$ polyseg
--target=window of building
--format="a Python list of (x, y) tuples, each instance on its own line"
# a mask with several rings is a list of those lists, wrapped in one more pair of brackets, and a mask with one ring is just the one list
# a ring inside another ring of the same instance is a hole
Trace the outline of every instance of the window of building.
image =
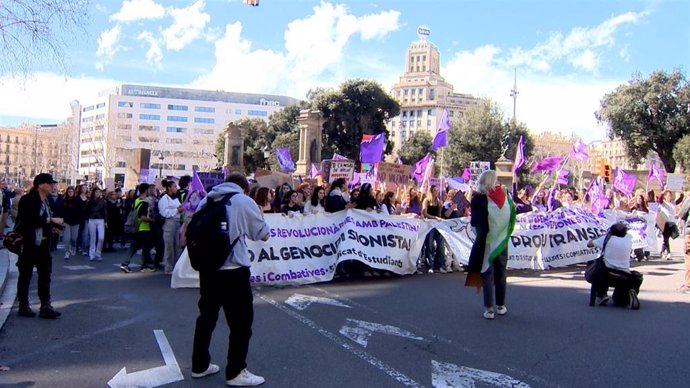
[(173, 170), (184, 170), (186, 169), (186, 165), (182, 164), (175, 164), (177, 165), (173, 165)]
[(426, 61), (426, 55), (423, 55), (422, 59), (423, 57), (423, 59), (421, 60)]
[(401, 133), (401, 137), (404, 138), (406, 137), (406, 131), (402, 131)]
[(235, 115), (240, 115), (242, 114), (242, 110), (240, 109), (236, 109), (235, 111)]
[(179, 138), (167, 138), (166, 140), (166, 144), (182, 144), (183, 142), (183, 140)]
[(417, 110), (417, 115), (418, 117), (422, 117), (422, 110)]
[(429, 92), (429, 98), (430, 100), (434, 100), (435, 98), (435, 89), (430, 89)]
[(404, 110), (402, 112), (402, 117), (407, 117), (407, 112), (408, 111)]
[(139, 136), (138, 139), (141, 142), (150, 143), (154, 143), (158, 142), (158, 138), (153, 138), (149, 137)]
[(84, 112), (92, 111), (94, 108), (94, 106), (87, 106), (89, 107), (84, 107), (83, 109), (83, 113)]
[(407, 97), (408, 95), (408, 89), (403, 89), (403, 96)]
[(450, 117), (453, 117), (454, 115), (454, 111), (450, 111), (449, 113)]
[(420, 71), (420, 67), (418, 66), (416, 66), (416, 72), (419, 72)]
[(424, 90), (425, 89), (421, 88), (419, 89), (418, 90), (418, 95), (421, 96), (423, 95)]
[(212, 135), (214, 134), (214, 130), (213, 129), (205, 128), (194, 128), (194, 134), (199, 135)]
[(106, 114), (99, 114), (95, 116), (95, 119), (98, 120), (104, 119), (105, 115)]
[(117, 129), (122, 130), (130, 130), (132, 129), (132, 125), (130, 124), (118, 124), (117, 127)]
[(431, 124), (431, 120), (429, 118), (427, 121), (427, 127), (429, 127), (433, 124)]
[(167, 132), (172, 133), (184, 133), (186, 132), (186, 128), (182, 127), (167, 127), (166, 130)]
[(215, 123), (215, 119), (213, 118), (195, 117), (194, 120), (195, 123), (214, 124)]
[(118, 102), (118, 107), (132, 108), (133, 106), (133, 102), (121, 101)]
[(194, 108), (196, 112), (200, 112), (215, 113), (215, 109), (214, 107), (210, 107), (198, 106)]
[(166, 107), (168, 107), (168, 110), (183, 111), (188, 111), (188, 106), (182, 105), (176, 105), (170, 104)]
[(267, 117), (268, 116), (268, 112), (266, 111), (260, 111), (252, 110), (248, 110), (248, 115), (251, 116)]
[[(144, 114), (140, 114), (139, 117), (142, 120), (160, 120), (160, 115)], [(130, 116), (127, 118), (131, 118), (132, 114), (129, 113), (125, 114)], [(119, 113), (118, 116), (119, 117), (122, 113)]]
[(421, 122), (421, 120), (417, 120), (417, 127), (421, 127), (422, 120)]
[(416, 89), (412, 88), (414, 89), (411, 89), (411, 94), (413, 97), (416, 93)]
[[(82, 119), (82, 123), (88, 122), (92, 122), (93, 120), (93, 116), (89, 116), (87, 117), (83, 117)], [(131, 114), (130, 115), (131, 117)]]
[(118, 167), (122, 168), (126, 167), (126, 163), (123, 161), (119, 161), (116, 163), (116, 167)]
[(427, 115), (429, 116), (433, 116), (434, 114), (432, 109), (428, 109), (427, 111)]
[(150, 103), (140, 103), (140, 108), (145, 109), (160, 109), (161, 107), (161, 105), (160, 104)]
[(178, 122), (187, 122), (188, 120), (188, 118), (183, 116), (167, 116), (167, 120), (169, 121)]
[(139, 130), (144, 131), (150, 131), (157, 132), (161, 129), (160, 128), (159, 126), (147, 125), (139, 125)]
[(414, 131), (412, 130), (409, 131), (409, 135), (411, 138), (414, 134)]
[(391, 127), (394, 128), (395, 128), (396, 121), (395, 123), (394, 119), (392, 122), (391, 120)]
[(394, 139), (396, 135), (396, 132), (395, 131), (391, 131), (391, 135)]
[(83, 127), (82, 129), (82, 133), (87, 133), (93, 131), (93, 127)]
[(99, 103), (96, 105), (96, 109), (104, 108), (106, 104), (104, 103), (106, 102), (101, 102), (103, 103)]
[(407, 126), (407, 121), (405, 120), (404, 119), (401, 123), (403, 128), (406, 128)]

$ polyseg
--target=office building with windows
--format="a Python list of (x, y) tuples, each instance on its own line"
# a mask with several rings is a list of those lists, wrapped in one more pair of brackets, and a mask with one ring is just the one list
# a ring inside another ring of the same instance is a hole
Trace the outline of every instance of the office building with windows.
[(454, 93), (454, 87), (443, 78), (440, 73), (440, 54), (438, 48), (426, 39), (429, 30), (426, 35), (420, 35), (420, 40), (411, 44), (407, 51), (404, 73), (396, 84), (392, 87), (391, 94), (401, 105), (401, 113), (396, 117), (391, 118), (388, 124), (391, 139), (395, 144), (393, 155), (397, 155), (397, 150), (416, 132), (424, 130), (433, 136), (436, 131), (444, 109), (448, 108), (451, 119), (462, 117), (463, 112), (470, 107), (479, 103), (478, 99), (468, 94)]
[(288, 105), (297, 104), (299, 100), (286, 96), (266, 95), (124, 84), (102, 92), (98, 96), (80, 104), (79, 115), (79, 176), (92, 181), (102, 182), (111, 177), (116, 182), (124, 182), (127, 164), (133, 160), (133, 154), (142, 149), (150, 151), (150, 169), (160, 172), (164, 175), (178, 176), (191, 173), (195, 169), (206, 171), (217, 166), (214, 154), (215, 141), (228, 123), (244, 118), (259, 118), (265, 120), (273, 113)]

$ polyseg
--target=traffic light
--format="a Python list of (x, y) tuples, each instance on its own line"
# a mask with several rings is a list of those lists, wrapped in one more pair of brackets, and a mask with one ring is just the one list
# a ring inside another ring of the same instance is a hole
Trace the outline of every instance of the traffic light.
[(611, 183), (611, 169), (610, 165), (606, 164), (605, 166), (604, 164), (604, 171), (603, 176), (606, 183)]
[(604, 176), (604, 172), (605, 160), (600, 158), (598, 159), (596, 159), (594, 171), (595, 174), (603, 177)]

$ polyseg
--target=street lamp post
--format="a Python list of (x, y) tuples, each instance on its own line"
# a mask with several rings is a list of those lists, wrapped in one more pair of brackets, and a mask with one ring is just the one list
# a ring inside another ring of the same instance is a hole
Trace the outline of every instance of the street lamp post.
[(161, 151), (158, 157), (159, 161), (159, 177), (162, 178), (163, 163), (165, 158), (162, 152)]
[(268, 145), (267, 145), (262, 148), (263, 152), (264, 162), (265, 160), (265, 165), (266, 169), (270, 171), (271, 169), (270, 170), (269, 158), (271, 153), (269, 148)]

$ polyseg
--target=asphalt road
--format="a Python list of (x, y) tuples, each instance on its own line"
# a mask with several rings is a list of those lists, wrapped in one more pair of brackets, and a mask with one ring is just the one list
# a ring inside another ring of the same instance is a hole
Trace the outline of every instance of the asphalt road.
[[(250, 370), (266, 378), (266, 387), (320, 387), (471, 386), (472, 380), (485, 381), (476, 386), (587, 387), (687, 387), (687, 364), (690, 348), (686, 333), (690, 325), (690, 295), (677, 292), (684, 272), (680, 254), (674, 262), (649, 261), (636, 268), (645, 275), (639, 311), (610, 307), (588, 307), (588, 284), (582, 279), (582, 268), (544, 272), (514, 271), (509, 274), (508, 315), (489, 322), (482, 318), (481, 296), (463, 286), (465, 275), (460, 273), (349, 280), (299, 287), (255, 289), (255, 323), (248, 362)], [(185, 379), (174, 383), (170, 387), (224, 386), (223, 373), (198, 380), (191, 380), (191, 351), (198, 293), (196, 289), (169, 289), (169, 277), (159, 272), (123, 274), (117, 267), (124, 251), (105, 255), (105, 262), (91, 263), (82, 256), (66, 262), (56, 253), (52, 291), (55, 307), (64, 314), (56, 321), (17, 317), (14, 310), (0, 333), (0, 364), (11, 368), (0, 374), (0, 387), (103, 387), (124, 367), (131, 373), (165, 365), (154, 330), (163, 330)], [(224, 367), (228, 332), (221, 314), (211, 350), (213, 361)], [(83, 264), (92, 268), (66, 268)]]

